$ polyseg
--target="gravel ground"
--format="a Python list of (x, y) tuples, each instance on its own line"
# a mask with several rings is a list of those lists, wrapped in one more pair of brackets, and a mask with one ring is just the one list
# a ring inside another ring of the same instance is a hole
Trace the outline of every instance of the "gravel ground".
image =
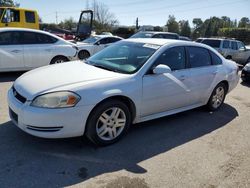
[(201, 187), (213, 188), (218, 187), (250, 187), (250, 105), (250, 85), (239, 83), (236, 89), (227, 96), (225, 103), (219, 111), (212, 113), (207, 112), (203, 107), (175, 115), (139, 124), (131, 128), (128, 134), (119, 143), (103, 148), (96, 148), (84, 139), (79, 138), (52, 140), (33, 137), (21, 131), (10, 122), (8, 115), (8, 108), (6, 98), (6, 94), (13, 82), (22, 73), (0, 74), (0, 188), (19, 187), (84, 187), (89, 188), (100, 187), (117, 188), (122, 187), (126, 188), (169, 187), (188, 187), (192, 188)]

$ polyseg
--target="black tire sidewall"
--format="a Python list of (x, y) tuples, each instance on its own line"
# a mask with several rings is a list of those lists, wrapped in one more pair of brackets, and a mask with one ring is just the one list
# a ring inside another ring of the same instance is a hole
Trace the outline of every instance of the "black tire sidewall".
[[(117, 142), (128, 130), (131, 123), (131, 114), (128, 107), (122, 102), (118, 100), (109, 100), (98, 105), (94, 108), (89, 116), (86, 126), (86, 129), (85, 134), (90, 141), (99, 146), (103, 146), (111, 144)], [(126, 116), (126, 124), (122, 132), (119, 136), (114, 139), (109, 141), (103, 140), (97, 135), (96, 129), (96, 125), (97, 121), (102, 113), (108, 109), (113, 107), (117, 107), (121, 108), (124, 112)]]
[[(80, 60), (83, 60), (87, 58), (90, 57), (90, 53), (89, 52), (85, 50), (81, 50), (80, 52), (79, 50), (78, 57)], [(81, 55), (82, 53), (81, 57), (82, 56), (80, 59), (80, 53)]]
[(55, 64), (55, 62), (59, 60), (64, 60), (62, 61), (66, 62), (69, 60), (65, 57), (61, 56), (62, 57), (56, 57), (52, 59), (50, 64), (53, 65), (51, 64)]
[[(224, 83), (219, 83), (214, 89), (211, 95), (207, 104), (208, 109), (211, 111), (215, 111), (217, 110), (223, 105), (226, 95), (227, 92), (226, 87)], [(219, 107), (215, 108), (214, 109), (212, 99), (216, 91), (216, 89), (219, 87), (223, 87), (224, 91), (224, 95), (223, 100)]]

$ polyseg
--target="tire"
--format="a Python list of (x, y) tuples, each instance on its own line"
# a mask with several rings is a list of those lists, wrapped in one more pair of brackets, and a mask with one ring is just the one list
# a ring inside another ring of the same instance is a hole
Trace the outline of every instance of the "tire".
[(53, 58), (50, 63), (51, 64), (57, 64), (67, 62), (68, 60), (66, 57), (62, 56), (58, 56), (54, 58)]
[(131, 114), (128, 107), (125, 104), (118, 100), (110, 100), (102, 103), (96, 107), (94, 109), (91, 113), (89, 117), (87, 122), (85, 134), (90, 141), (99, 146), (104, 146), (117, 142), (127, 131), (128, 130), (131, 123)]
[(206, 106), (207, 106), (207, 108), (211, 111), (215, 111), (219, 109), (222, 105), (224, 102), (226, 96), (227, 90), (227, 88), (225, 84), (223, 83), (219, 83), (214, 89), (212, 93)]
[(90, 57), (90, 53), (89, 52), (85, 50), (82, 50), (78, 52), (78, 57), (81, 61), (82, 60), (86, 59)]

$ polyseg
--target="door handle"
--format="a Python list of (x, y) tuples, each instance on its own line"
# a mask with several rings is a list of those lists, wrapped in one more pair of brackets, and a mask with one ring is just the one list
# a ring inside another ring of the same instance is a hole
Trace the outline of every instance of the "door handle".
[(215, 75), (219, 72), (217, 71), (212, 72), (213, 75)]
[(182, 75), (179, 77), (179, 80), (184, 81), (186, 78), (186, 76)]
[(50, 52), (53, 50), (51, 49), (45, 49), (45, 51)]
[(10, 52), (15, 53), (20, 53), (22, 51), (20, 50), (13, 50)]

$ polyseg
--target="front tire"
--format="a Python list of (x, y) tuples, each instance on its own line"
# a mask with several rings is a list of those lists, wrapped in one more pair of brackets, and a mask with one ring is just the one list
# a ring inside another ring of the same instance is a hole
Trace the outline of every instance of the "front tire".
[(86, 59), (90, 57), (90, 53), (89, 52), (85, 50), (82, 50), (78, 52), (78, 57), (81, 61), (82, 60)]
[(219, 83), (215, 88), (212, 93), (207, 104), (208, 109), (211, 111), (215, 111), (219, 109), (224, 102), (227, 91), (226, 86), (224, 83)]
[(104, 102), (97, 106), (91, 113), (88, 119), (88, 121), (86, 127), (86, 133), (87, 138), (95, 144), (99, 146), (103, 146), (111, 144), (117, 142), (127, 131), (131, 123), (131, 114), (128, 107), (122, 102), (118, 100), (111, 100)]

